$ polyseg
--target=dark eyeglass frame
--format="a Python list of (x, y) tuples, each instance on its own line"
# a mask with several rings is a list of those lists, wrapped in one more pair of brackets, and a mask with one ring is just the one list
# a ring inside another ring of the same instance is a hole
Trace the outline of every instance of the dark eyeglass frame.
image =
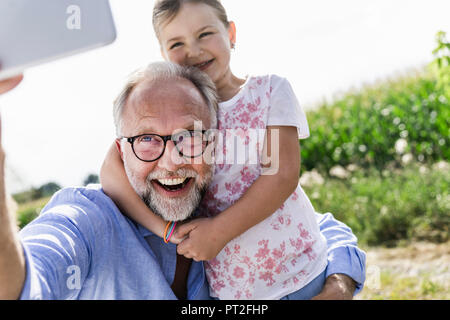
[[(144, 162), (150, 163), (159, 160), (164, 154), (166, 149), (167, 141), (172, 140), (178, 152), (180, 157), (188, 158), (193, 159), (203, 155), (207, 146), (210, 144), (208, 139), (205, 140), (205, 134), (209, 131), (205, 130), (186, 130), (179, 132), (171, 135), (163, 136), (156, 134), (142, 134), (137, 136), (131, 137), (122, 137), (118, 140), (126, 140), (129, 144), (130, 142), (133, 152), (138, 159)], [(157, 158), (153, 160), (144, 160), (139, 157), (136, 152), (134, 148), (134, 142), (139, 138), (145, 136), (155, 136), (159, 138), (164, 142), (164, 146), (162, 150), (161, 155)], [(185, 132), (189, 132), (192, 138), (192, 134), (197, 132), (201, 132), (203, 137), (203, 141), (206, 141), (206, 144), (200, 155), (186, 156), (178, 149), (177, 144), (178, 142), (173, 138), (179, 136)]]

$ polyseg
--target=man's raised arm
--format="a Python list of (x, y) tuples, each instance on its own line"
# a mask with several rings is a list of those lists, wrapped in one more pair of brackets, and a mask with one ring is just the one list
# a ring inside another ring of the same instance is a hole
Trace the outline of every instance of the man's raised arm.
[[(1, 143), (1, 122), (0, 124), (0, 299), (17, 299), (21, 292), (25, 279), (25, 261), (21, 245), (18, 239), (13, 212), (11, 212), (8, 203), (8, 198), (6, 194), (4, 178), (4, 165), (5, 155)], [(0, 94), (7, 92), (19, 84), (22, 79), (22, 76), (14, 78), (0, 81)]]

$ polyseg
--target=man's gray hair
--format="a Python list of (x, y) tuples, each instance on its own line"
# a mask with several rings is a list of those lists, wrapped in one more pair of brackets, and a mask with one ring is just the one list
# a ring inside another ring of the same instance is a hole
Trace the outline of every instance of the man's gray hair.
[(211, 128), (215, 129), (217, 125), (218, 95), (214, 84), (207, 74), (194, 67), (185, 67), (169, 62), (156, 62), (150, 64), (146, 67), (137, 70), (130, 75), (123, 89), (114, 102), (113, 114), (117, 137), (121, 137), (122, 121), (122, 116), (124, 108), (130, 95), (136, 86), (144, 80), (148, 80), (157, 82), (162, 80), (185, 79), (189, 80), (198, 90), (207, 104), (211, 117)]

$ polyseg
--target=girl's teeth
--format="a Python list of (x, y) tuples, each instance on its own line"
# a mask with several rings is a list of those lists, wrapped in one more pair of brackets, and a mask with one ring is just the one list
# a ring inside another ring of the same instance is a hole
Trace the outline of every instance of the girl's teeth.
[(158, 181), (160, 184), (170, 186), (179, 185), (183, 183), (184, 183), (187, 178), (180, 178), (178, 179), (158, 179)]

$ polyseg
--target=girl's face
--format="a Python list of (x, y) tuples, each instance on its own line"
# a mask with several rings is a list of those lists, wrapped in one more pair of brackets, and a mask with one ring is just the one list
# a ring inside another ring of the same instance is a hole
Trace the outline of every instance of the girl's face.
[(195, 66), (207, 73), (216, 85), (229, 73), (231, 73), (229, 65), (230, 59), (231, 44), (235, 42), (235, 26), (231, 21), (228, 30), (224, 24), (218, 17), (214, 9), (208, 5), (200, 3), (196, 4), (192, 3), (188, 3), (183, 5), (177, 15), (168, 23), (163, 23), (159, 30), (159, 38), (163, 57), (167, 60), (185, 66)]

